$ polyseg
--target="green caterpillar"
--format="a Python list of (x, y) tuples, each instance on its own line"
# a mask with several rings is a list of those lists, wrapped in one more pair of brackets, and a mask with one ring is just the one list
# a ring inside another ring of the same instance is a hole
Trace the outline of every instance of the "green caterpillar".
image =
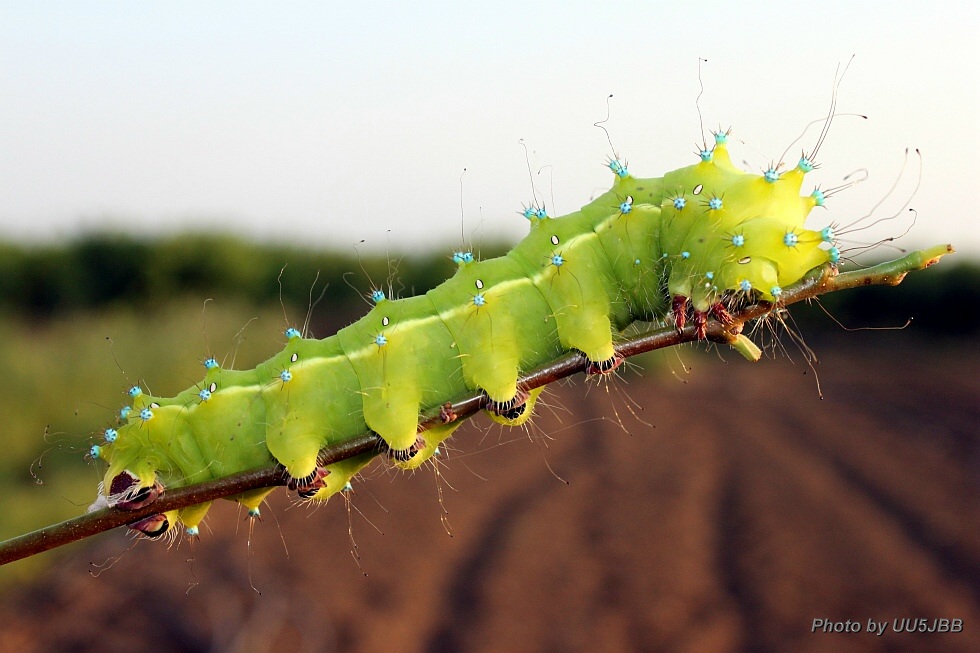
[[(536, 205), (523, 210), (531, 232), (505, 256), (477, 262), (470, 252), (456, 252), (456, 275), (424, 295), (394, 300), (375, 290), (373, 310), (356, 322), (324, 340), (306, 339), (295, 329), (287, 329), (285, 349), (251, 371), (223, 370), (213, 358), (206, 360), (204, 381), (172, 398), (150, 397), (137, 386), (131, 389), (132, 405), (122, 409), (120, 427), (105, 429), (103, 443), (92, 447), (91, 456), (107, 461), (101, 501), (133, 510), (151, 503), (165, 487), (178, 487), (277, 462), (285, 467), (299, 496), (323, 501), (345, 488), (372, 456), (365, 455), (326, 466), (318, 465), (318, 450), (371, 430), (383, 438), (396, 465), (415, 468), (432, 456), (460, 422), (418, 433), (419, 414), (469, 392), (483, 391), (491, 418), (508, 425), (519, 425), (531, 416), (537, 394), (518, 387), (518, 375), (574, 349), (586, 354), (589, 374), (608, 374), (620, 365), (613, 342), (631, 322), (670, 319), (680, 328), (691, 318), (702, 338), (710, 317), (726, 323), (731, 305), (748, 300), (780, 301), (781, 288), (799, 280), (812, 268), (841, 259), (831, 226), (815, 232), (802, 226), (811, 209), (824, 203), (823, 191), (800, 195), (804, 176), (813, 169), (812, 156), (803, 156), (791, 171), (772, 167), (759, 176), (734, 167), (727, 151), (727, 133), (717, 133), (712, 147), (701, 148), (698, 162), (656, 178), (636, 178), (618, 158), (607, 163), (615, 179), (611, 189), (574, 213), (554, 219)], [(204, 504), (147, 518), (132, 527), (154, 538), (181, 523), (193, 537), (210, 504)], [(255, 516), (268, 489), (235, 497)]]

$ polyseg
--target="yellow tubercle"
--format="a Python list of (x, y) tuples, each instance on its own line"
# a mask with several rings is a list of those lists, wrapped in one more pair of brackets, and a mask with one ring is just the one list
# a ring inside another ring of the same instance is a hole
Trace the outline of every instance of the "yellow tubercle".
[(798, 194), (801, 188), (805, 173), (797, 167), (781, 174), (779, 179), (776, 183), (787, 186), (791, 186), (794, 190), (794, 192)]
[(514, 419), (510, 419), (493, 413), (487, 410), (487, 414), (493, 421), (503, 425), (512, 427), (522, 425), (528, 421), (532, 416), (535, 403), (544, 388), (540, 387), (530, 391), (525, 405), (525, 409), (521, 415)]
[(720, 143), (715, 145), (713, 152), (712, 162), (719, 166), (728, 170), (740, 171), (732, 162), (726, 144)]
[[(176, 516), (179, 522), (187, 528), (196, 529), (204, 519), (211, 505), (211, 502), (203, 503), (183, 508), (176, 512)], [(175, 523), (171, 521), (172, 526)], [(168, 519), (171, 517), (168, 514)]]

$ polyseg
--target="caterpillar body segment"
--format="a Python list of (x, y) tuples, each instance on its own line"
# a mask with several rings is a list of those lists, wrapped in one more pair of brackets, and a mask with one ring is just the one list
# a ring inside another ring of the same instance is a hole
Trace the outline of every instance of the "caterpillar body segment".
[(823, 239), (820, 234), (803, 228), (807, 215), (818, 203), (814, 196), (801, 196), (800, 191), (806, 168), (805, 159), (794, 169), (781, 174), (772, 169), (761, 175), (742, 172), (731, 163), (723, 133), (719, 134), (710, 157), (696, 164), (664, 175), (664, 185), (670, 194), (670, 201), (664, 203), (661, 240), (665, 255), (670, 260), (668, 290), (671, 295), (690, 298), (695, 311), (705, 312), (728, 291), (755, 293), (768, 301), (777, 301), (781, 287), (797, 281), (809, 270), (830, 260), (829, 250), (820, 248)]
[[(452, 336), (434, 312), (431, 301), (425, 295), (399, 300), (386, 300), (377, 304), (364, 318), (337, 333), (344, 352), (357, 372), (358, 384), (354, 390), (361, 395), (365, 425), (380, 435), (392, 450), (405, 450), (415, 444), (419, 412), (424, 408), (444, 402), (459, 386), (460, 364), (443, 353), (451, 350)], [(428, 371), (419, 377), (419, 369)]]
[[(517, 260), (510, 255), (464, 266), (450, 280), (427, 293), (441, 320), (452, 336), (454, 345), (448, 355), (456, 357), (462, 370), (460, 392), (483, 390), (492, 402), (507, 402), (517, 394), (517, 380), (521, 369), (528, 369), (540, 355), (542, 361), (560, 352), (555, 335), (554, 321), (549, 318), (549, 308), (544, 298), (535, 289)], [(540, 319), (528, 320), (525, 316), (539, 316)]]
[[(359, 387), (358, 375), (352, 362), (345, 354), (338, 338), (320, 340), (295, 337), (289, 340), (279, 360), (275, 360), (265, 368), (265, 376), (274, 380), (264, 388), (263, 396), (267, 414), (266, 443), (270, 454), (288, 469), (292, 478), (304, 478), (314, 473), (317, 467), (316, 453), (323, 447), (350, 437), (338, 426), (362, 418), (363, 399), (355, 389)], [(289, 381), (282, 381), (281, 371), (289, 371)], [(314, 423), (320, 428), (309, 428)]]
[[(372, 430), (384, 440), (394, 465), (411, 470), (430, 458), (460, 424), (450, 415), (440, 427), (418, 433), (419, 414), (476, 391), (486, 393), (491, 419), (512, 427), (526, 422), (541, 389), (528, 392), (517, 385), (519, 375), (574, 349), (586, 354), (591, 373), (609, 373), (619, 364), (613, 345), (618, 333), (636, 320), (665, 320), (670, 314), (681, 327), (689, 315), (703, 335), (709, 315), (723, 322), (729, 318), (726, 306), (734, 297), (778, 301), (782, 287), (795, 282), (816, 266), (836, 261), (832, 229), (812, 230), (803, 227), (808, 213), (823, 202), (822, 194), (800, 195), (804, 176), (813, 166), (805, 159), (789, 171), (744, 172), (731, 163), (723, 133), (717, 135), (714, 149), (700, 151), (700, 161), (657, 178), (636, 178), (618, 160), (608, 163), (615, 176), (612, 188), (576, 212), (554, 219), (542, 209), (526, 208), (531, 232), (504, 257), (476, 262), (468, 251), (453, 255), (459, 267), (454, 276), (422, 296), (391, 300), (378, 290), (372, 296), (376, 305), (361, 319), (324, 340), (306, 339), (290, 328), (284, 350), (250, 371), (224, 370), (209, 358), (203, 382), (169, 399), (146, 396), (136, 387), (122, 426), (93, 451), (108, 462), (103, 485), (110, 502), (129, 501), (143, 489), (182, 486), (277, 462), (284, 465), (301, 497), (322, 500), (349, 487), (352, 479), (371, 459), (370, 454), (323, 466), (318, 459), (320, 449)], [(194, 535), (209, 506), (203, 504), (140, 523), (140, 531), (155, 537), (180, 522)], [(255, 516), (268, 489), (236, 497)]]

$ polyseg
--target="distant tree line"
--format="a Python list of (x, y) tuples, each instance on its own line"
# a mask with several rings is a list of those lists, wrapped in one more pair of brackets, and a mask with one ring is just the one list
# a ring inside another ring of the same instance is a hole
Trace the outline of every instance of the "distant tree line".
[[(185, 235), (149, 240), (114, 234), (92, 234), (63, 245), (29, 246), (0, 242), (0, 311), (41, 318), (114, 304), (148, 304), (185, 295), (240, 299), (257, 305), (280, 301), (293, 306), (305, 306), (322, 295), (320, 310), (342, 307), (347, 311), (364, 312), (362, 297), (371, 290), (371, 283), (388, 291), (390, 282), (397, 296), (420, 294), (445, 280), (454, 270), (449, 251), (386, 257), (374, 254), (358, 255), (354, 252), (323, 251), (280, 244), (260, 244), (225, 235)], [(980, 297), (980, 266), (974, 261), (954, 259), (907, 279), (899, 289), (869, 287), (825, 296), (820, 303), (839, 320), (851, 327), (901, 324), (914, 315), (917, 330), (966, 335), (978, 333)], [(794, 310), (794, 318), (808, 328), (837, 327), (818, 310)], [(505, 252), (505, 245), (480, 248), (484, 258)]]
[[(454, 269), (449, 252), (387, 258), (373, 254), (358, 256), (356, 252), (323, 251), (280, 244), (260, 244), (225, 235), (187, 235), (149, 240), (114, 234), (93, 234), (62, 245), (29, 247), (0, 242), (0, 309), (42, 316), (117, 303), (143, 304), (182, 295), (209, 296), (222, 299), (234, 296), (255, 304), (281, 301), (294, 305), (308, 305), (311, 291), (327, 305), (358, 300), (357, 294), (371, 292), (369, 278), (387, 291), (389, 278), (401, 295), (423, 292), (444, 280)], [(350, 285), (344, 281), (345, 273), (350, 279)]]

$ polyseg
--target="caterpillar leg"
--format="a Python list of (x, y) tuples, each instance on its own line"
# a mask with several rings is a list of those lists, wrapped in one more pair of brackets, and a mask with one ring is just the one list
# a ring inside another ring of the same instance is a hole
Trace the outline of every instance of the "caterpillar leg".
[(411, 460), (421, 451), (426, 448), (426, 442), (424, 437), (420, 434), (416, 438), (415, 442), (407, 448), (403, 449), (394, 449), (384, 443), (384, 452), (386, 456), (397, 463), (406, 463)]
[(693, 312), (693, 323), (695, 327), (695, 333), (698, 340), (704, 340), (707, 336), (707, 320), (708, 314), (707, 312), (695, 309)]
[(111, 505), (123, 510), (132, 511), (140, 509), (153, 503), (164, 493), (164, 486), (155, 479), (151, 485), (142, 485), (139, 478), (126, 469), (111, 480), (109, 493)]
[(439, 454), (439, 447), (455, 430), (461, 426), (462, 422), (457, 420), (454, 414), (444, 406), (440, 411), (440, 416), (444, 423), (420, 433), (416, 444), (419, 445), (418, 451), (410, 460), (396, 463), (399, 468), (407, 470), (416, 468), (432, 457)]
[(352, 490), (351, 482), (356, 474), (374, 459), (374, 453), (367, 453), (326, 466), (327, 475), (325, 479), (325, 484), (312, 498), (318, 501), (326, 501), (336, 493)]
[(689, 302), (688, 297), (680, 294), (673, 296), (671, 304), (675, 328), (679, 331), (685, 327), (686, 323), (688, 304)]
[(595, 361), (589, 360), (586, 369), (586, 374), (590, 376), (598, 374), (603, 375), (609, 374), (616, 370), (625, 360), (623, 356), (619, 353), (615, 353), (610, 358), (599, 361)]
[(707, 338), (707, 317), (712, 317), (723, 326), (727, 327), (733, 324), (734, 320), (730, 312), (722, 301), (718, 301), (711, 305), (707, 311), (694, 310), (694, 319), (697, 329), (697, 337), (702, 340)]
[(543, 387), (529, 391), (520, 390), (522, 397), (522, 402), (518, 405), (506, 410), (499, 412), (495, 412), (487, 408), (487, 414), (492, 420), (503, 425), (512, 427), (521, 425), (528, 421), (533, 415), (533, 408), (538, 397), (543, 391)]
[(484, 391), (484, 393), (487, 398), (486, 409), (492, 416), (496, 416), (509, 421), (518, 420), (525, 412), (530, 394), (518, 386), (514, 395), (511, 399), (504, 401), (497, 401), (492, 399), (489, 394)]
[(166, 513), (158, 513), (144, 518), (133, 523), (128, 526), (131, 530), (136, 531), (148, 539), (157, 539), (166, 533), (169, 529), (171, 525), (171, 520)]
[(310, 498), (317, 494), (326, 484), (325, 479), (331, 472), (322, 466), (317, 466), (315, 470), (305, 477), (299, 478), (292, 477), (286, 482), (289, 490), (296, 491), (301, 498)]
[(675, 329), (681, 330), (685, 327), (689, 311), (695, 328), (697, 339), (704, 340), (707, 336), (707, 321), (709, 317), (713, 317), (724, 326), (728, 326), (733, 323), (733, 319), (724, 303), (720, 301), (714, 303), (706, 310), (701, 310), (697, 308), (692, 309), (692, 305), (688, 297), (681, 295), (675, 295), (672, 300), (672, 309)]
[(710, 308), (711, 315), (724, 326), (730, 326), (734, 321), (730, 313), (722, 302), (717, 302)]
[(440, 418), (443, 424), (449, 424), (457, 420), (458, 416), (454, 410), (451, 402), (447, 402), (442, 406), (440, 408)]

